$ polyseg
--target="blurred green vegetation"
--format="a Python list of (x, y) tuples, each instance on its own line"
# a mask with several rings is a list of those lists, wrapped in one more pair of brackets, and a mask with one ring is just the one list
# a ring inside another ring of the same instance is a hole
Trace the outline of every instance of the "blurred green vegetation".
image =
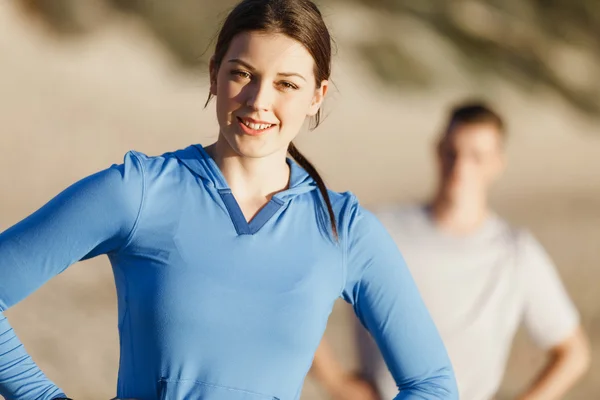
[[(335, 10), (335, 6), (355, 5), (370, 8), (369, 14), (382, 28), (390, 24), (390, 18), (398, 17), (398, 24), (409, 19), (417, 22), (444, 40), (459, 56), (459, 62), (476, 80), (492, 76), (508, 79), (529, 92), (538, 88), (550, 88), (578, 110), (595, 117), (600, 117), (600, 1), (594, 0), (317, 0), (318, 4), (327, 6), (327, 10)], [(25, 10), (41, 18), (59, 34), (74, 35), (83, 33), (100, 23), (100, 7), (108, 8), (128, 14), (144, 23), (180, 62), (182, 68), (195, 68), (205, 64), (210, 54), (210, 45), (220, 24), (237, 0), (20, 0)], [(404, 45), (415, 39), (409, 35), (396, 37), (384, 36), (386, 29), (382, 29), (383, 34), (378, 39), (347, 44), (365, 60), (374, 75), (387, 85), (393, 87), (424, 87), (430, 83), (433, 71), (424, 66), (417, 53)]]

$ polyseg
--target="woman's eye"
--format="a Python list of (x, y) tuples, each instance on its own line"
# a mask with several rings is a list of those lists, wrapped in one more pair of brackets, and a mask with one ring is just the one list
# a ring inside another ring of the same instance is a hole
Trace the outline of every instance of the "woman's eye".
[(234, 70), (233, 72), (232, 70), (232, 75), (237, 76), (241, 78), (248, 79), (251, 77), (249, 73), (245, 71), (239, 70)]
[(284, 89), (287, 90), (297, 90), (298, 88), (299, 87), (290, 82), (284, 81), (283, 81), (278, 84)]

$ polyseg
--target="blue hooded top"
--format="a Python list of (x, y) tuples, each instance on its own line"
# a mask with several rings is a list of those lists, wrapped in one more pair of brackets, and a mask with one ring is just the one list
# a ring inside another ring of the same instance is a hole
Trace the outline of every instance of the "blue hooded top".
[[(217, 165), (200, 145), (151, 158), (136, 152), (128, 152), (123, 162), (75, 183), (29, 217), (0, 234), (0, 312), (6, 310), (77, 261), (107, 253), (113, 268), (118, 298), (120, 354), (117, 394), (119, 398), (184, 400), (297, 400), (336, 299), (341, 296), (353, 306), (357, 316), (374, 337), (400, 390), (396, 399), (457, 399), (457, 391), (452, 367), (442, 342), (397, 247), (376, 218), (359, 206), (353, 194), (329, 192), (337, 221), (339, 241), (332, 237), (329, 217), (314, 180), (292, 160), (287, 159), (291, 170), (289, 188), (275, 195), (248, 224)], [(4, 316), (0, 313), (0, 393), (8, 399), (43, 400), (64, 396), (63, 391), (45, 377), (26, 352)]]

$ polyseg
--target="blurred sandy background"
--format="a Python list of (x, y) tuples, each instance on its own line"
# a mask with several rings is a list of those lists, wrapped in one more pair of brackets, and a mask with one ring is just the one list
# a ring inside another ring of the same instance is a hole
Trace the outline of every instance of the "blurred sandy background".
[[(600, 395), (600, 128), (595, 95), (599, 94), (598, 52), (582, 52), (576, 39), (548, 56), (558, 69), (554, 80), (528, 81), (527, 75), (497, 61), (470, 62), (479, 49), (464, 50), (414, 12), (389, 13), (355, 2), (329, 2), (323, 8), (338, 44), (333, 77), (337, 88), (326, 104), (327, 119), (318, 130), (303, 135), (297, 144), (317, 165), (332, 189), (353, 191), (367, 204), (396, 201), (415, 202), (426, 197), (434, 184), (433, 141), (443, 123), (448, 105), (467, 96), (484, 96), (506, 115), (510, 132), (508, 172), (492, 196), (497, 211), (516, 224), (529, 226), (553, 257), (579, 309), (593, 344), (593, 370), (567, 398), (592, 400)], [(217, 136), (213, 105), (203, 110), (207, 89), (206, 67), (201, 58), (204, 47), (193, 42), (199, 58), (184, 59), (159, 30), (149, 28), (148, 15), (110, 10), (103, 2), (86, 1), (72, 16), (81, 26), (52, 22), (64, 31), (49, 28), (33, 7), (16, 7), (16, 2), (2, 1), (0, 9), (0, 231), (17, 222), (75, 180), (120, 161), (129, 148), (155, 155), (196, 143), (209, 144)], [(114, 396), (118, 361), (116, 303), (112, 273), (105, 256), (72, 267), (6, 313), (29, 352), (49, 376), (76, 399), (107, 399)], [(541, 356), (521, 333), (517, 340), (499, 399), (511, 399), (540, 365)], [(330, 319), (327, 335), (349, 366), (356, 362), (348, 326), (350, 310), (341, 301)], [(174, 16), (186, 23), (199, 24), (210, 33), (225, 9), (221, 3), (204, 10), (196, 8)], [(472, 30), (491, 27), (486, 8), (466, 7), (458, 20)], [(308, 378), (302, 399), (326, 399), (318, 386)], [(402, 54), (390, 51), (391, 39), (397, 38)], [(544, 77), (542, 68), (530, 76)], [(586, 43), (587, 51), (597, 45)]]

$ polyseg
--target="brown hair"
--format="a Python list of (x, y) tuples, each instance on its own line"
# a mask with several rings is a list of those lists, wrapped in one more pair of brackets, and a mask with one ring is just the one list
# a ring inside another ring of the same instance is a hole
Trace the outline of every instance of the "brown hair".
[(506, 135), (504, 123), (502, 118), (499, 114), (486, 104), (480, 101), (476, 101), (472, 102), (466, 102), (456, 106), (451, 110), (444, 136), (446, 136), (450, 133), (459, 125), (468, 124), (483, 124), (487, 123), (496, 126), (503, 139), (504, 139)]
[[(332, 42), (328, 29), (317, 6), (311, 0), (243, 0), (229, 13), (218, 35), (213, 60), (215, 68), (218, 70), (233, 38), (242, 32), (255, 31), (270, 33), (281, 33), (301, 43), (313, 57), (315, 64), (314, 71), (317, 87), (320, 87), (322, 81), (329, 79), (331, 72), (331, 64)], [(324, 182), (315, 168), (300, 152), (293, 143), (289, 144), (288, 153), (315, 181), (324, 200), (330, 218), (333, 235), (337, 240), (338, 234), (334, 211)], [(312, 121), (311, 129), (317, 128), (321, 121), (321, 110), (319, 110)], [(209, 94), (207, 104), (213, 97)]]

